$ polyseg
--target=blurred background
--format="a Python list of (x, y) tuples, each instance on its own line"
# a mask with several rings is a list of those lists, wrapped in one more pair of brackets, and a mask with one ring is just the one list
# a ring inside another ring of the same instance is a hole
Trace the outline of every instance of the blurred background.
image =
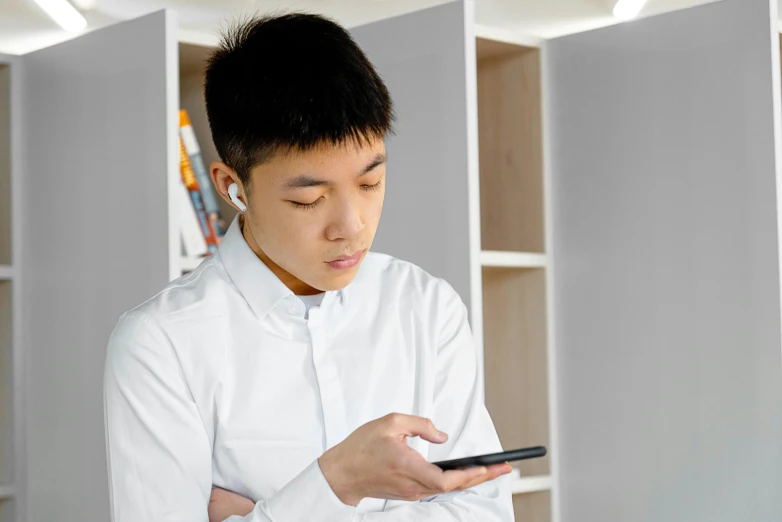
[(119, 315), (194, 268), (220, 243), (220, 231), (210, 223), (233, 220), (233, 210), (213, 196), (204, 172), (216, 157), (201, 96), (204, 62), (217, 43), (219, 28), (239, 16), (260, 12), (301, 10), (330, 15), (348, 28), (387, 82), (398, 111), (397, 134), (388, 140), (389, 176), (383, 218), (373, 249), (407, 259), (452, 283), (467, 304), (479, 354), (485, 399), (505, 449), (546, 444), (548, 457), (516, 464), (513, 480), (515, 519), (521, 522), (779, 522), (782, 518), (782, 344), (779, 163), (782, 158), (778, 8), (776, 0), (456, 0), (331, 0), (291, 1), (3, 0), (0, 4), (0, 522), (106, 521), (109, 501), (103, 427), (102, 382), (106, 343)]

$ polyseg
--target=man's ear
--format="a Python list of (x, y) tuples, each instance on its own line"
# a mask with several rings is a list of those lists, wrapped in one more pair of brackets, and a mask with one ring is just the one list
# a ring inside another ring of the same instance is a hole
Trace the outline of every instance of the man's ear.
[(223, 199), (232, 206), (237, 207), (231, 200), (229, 193), (229, 188), (231, 184), (236, 183), (238, 187), (238, 197), (247, 204), (247, 198), (244, 192), (244, 188), (237, 174), (231, 167), (220, 161), (217, 161), (210, 164), (210, 173), (212, 181), (216, 191), (220, 194)]

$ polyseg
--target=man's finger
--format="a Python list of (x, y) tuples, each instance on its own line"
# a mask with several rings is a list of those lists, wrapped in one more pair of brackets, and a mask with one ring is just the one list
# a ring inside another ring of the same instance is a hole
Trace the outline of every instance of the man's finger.
[(389, 428), (394, 434), (409, 436), (417, 436), (432, 443), (442, 443), (446, 441), (448, 437), (445, 433), (438, 430), (430, 419), (426, 418), (398, 413), (394, 413), (386, 416), (386, 420)]
[(424, 461), (411, 466), (411, 471), (414, 478), (429, 490), (439, 493), (451, 491), (459, 487), (460, 485), (479, 478), (485, 475), (487, 471), (486, 467), (478, 467), (455, 470), (444, 471), (435, 465)]
[(505, 463), (489, 466), (486, 474), (470, 481), (458, 487), (459, 490), (463, 490), (471, 488), (485, 482), (496, 479), (500, 476), (511, 472), (512, 468), (510, 464)]

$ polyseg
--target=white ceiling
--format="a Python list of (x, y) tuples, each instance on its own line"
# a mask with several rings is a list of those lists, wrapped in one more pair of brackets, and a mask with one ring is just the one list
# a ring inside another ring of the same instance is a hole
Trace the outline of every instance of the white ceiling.
[[(165, 8), (176, 10), (182, 30), (214, 35), (220, 26), (237, 15), (274, 10), (306, 10), (329, 15), (349, 27), (443, 3), (448, 0), (70, 0), (88, 20), (88, 31)], [(611, 14), (615, 0), (475, 0), (477, 23), (519, 31), (543, 38), (547, 38), (616, 23)], [(72, 38), (74, 34), (63, 31), (39, 7), (33, 0), (0, 0), (0, 53), (22, 54)], [(642, 16), (689, 7), (715, 0), (648, 0)]]

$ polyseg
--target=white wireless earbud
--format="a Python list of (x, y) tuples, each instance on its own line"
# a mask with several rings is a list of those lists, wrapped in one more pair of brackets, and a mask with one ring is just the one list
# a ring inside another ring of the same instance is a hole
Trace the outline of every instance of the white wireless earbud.
[(230, 200), (239, 208), (239, 210), (243, 212), (247, 210), (246, 205), (237, 197), (238, 191), (238, 186), (235, 182), (228, 186), (228, 192)]

